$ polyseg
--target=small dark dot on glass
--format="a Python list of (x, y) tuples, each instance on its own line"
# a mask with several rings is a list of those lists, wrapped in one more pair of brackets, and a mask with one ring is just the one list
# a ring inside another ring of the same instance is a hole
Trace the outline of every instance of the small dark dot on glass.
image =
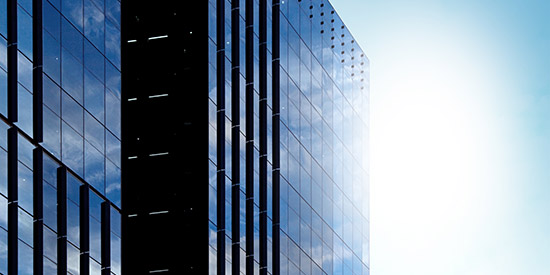
[(331, 28), (331, 31), (334, 31), (334, 28)]
[(341, 54), (345, 54), (345, 51), (342, 51)]
[(334, 36), (333, 37), (332, 35), (331, 40), (334, 40)]
[(331, 48), (334, 49), (335, 47), (336, 46), (332, 45)]
[(320, 33), (324, 33), (324, 30), (321, 30)]
[(346, 43), (342, 42), (341, 45), (344, 46), (345, 44)]
[(322, 22), (319, 24), (323, 25), (324, 23), (324, 21), (320, 21)]
[(324, 7), (324, 3), (322, 3), (321, 2), (320, 7)]
[(331, 22), (334, 23), (334, 19), (332, 19)]
[(331, 14), (334, 14), (335, 13), (334, 9), (332, 12), (331, 10)]
[(344, 29), (346, 27), (343, 25), (342, 24), (341, 29)]
[(319, 14), (322, 16), (324, 16), (324, 13)]
[(310, 15), (309, 18), (313, 18), (313, 15)]
[(312, 4), (309, 8), (309, 9), (313, 9), (313, 5)]
[(364, 65), (364, 62), (361, 62), (361, 65)]

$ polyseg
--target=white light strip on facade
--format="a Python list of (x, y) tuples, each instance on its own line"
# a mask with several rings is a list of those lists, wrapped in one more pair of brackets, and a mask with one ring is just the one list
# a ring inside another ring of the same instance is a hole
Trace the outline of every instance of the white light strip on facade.
[(128, 157), (128, 159), (136, 159), (139, 157), (135, 156), (132, 156)]
[(155, 95), (149, 96), (149, 98), (153, 98), (164, 97), (168, 96), (168, 94), (158, 94), (160, 95)]
[(137, 101), (137, 98), (129, 98), (128, 101)]
[(157, 36), (148, 38), (148, 40), (152, 40), (166, 38), (169, 36), (167, 35), (163, 35), (161, 36)]
[(134, 43), (138, 41), (136, 40), (128, 40), (127, 42), (130, 43)]
[(149, 271), (150, 275), (152, 273), (156, 273), (167, 272), (170, 270), (168, 269), (164, 269), (162, 270), (155, 270)]
[(130, 214), (128, 215), (129, 219), (131, 217), (136, 217), (139, 215), (135, 214)]
[(168, 152), (163, 152), (165, 153), (161, 153), (149, 154), (150, 157), (158, 156), (167, 155), (170, 153)]

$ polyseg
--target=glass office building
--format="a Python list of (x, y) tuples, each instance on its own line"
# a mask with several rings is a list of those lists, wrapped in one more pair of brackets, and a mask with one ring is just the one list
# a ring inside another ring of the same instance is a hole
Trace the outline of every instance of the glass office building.
[(369, 61), (329, 2), (324, 0), (210, 0), (153, 5), (137, 2), (123, 4), (123, 63), (125, 68), (123, 110), (123, 201), (128, 214), (124, 216), (123, 269), (134, 274), (160, 273), (171, 274), (369, 274), (369, 188), (368, 151)]
[(121, 97), (120, 2), (116, 0), (0, 0), (0, 274), (121, 274), (121, 124), (120, 115)]

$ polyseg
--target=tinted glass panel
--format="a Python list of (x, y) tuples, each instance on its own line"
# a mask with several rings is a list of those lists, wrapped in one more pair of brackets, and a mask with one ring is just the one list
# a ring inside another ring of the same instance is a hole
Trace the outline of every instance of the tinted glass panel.
[(71, 22), (73, 24), (81, 31), (83, 30), (83, 4), (82, 0), (61, 0), (61, 11)]
[(19, 241), (18, 246), (18, 275), (32, 275), (33, 273), (33, 251), (31, 247), (21, 241)]
[(44, 247), (44, 256), (48, 257), (51, 260), (56, 262), (57, 260), (57, 234), (49, 229), (44, 227), (43, 231)]
[(59, 41), (61, 41), (61, 17), (58, 11), (47, 1), (43, 1), (43, 27), (55, 38)]
[(120, 207), (121, 192), (120, 169), (111, 162), (106, 160), (106, 194), (107, 198)]
[(106, 132), (106, 154), (109, 159), (116, 165), (119, 167), (121, 166), (121, 143), (111, 132), (107, 131)]
[(95, 148), (87, 142), (85, 144), (85, 180), (93, 186), (99, 191), (104, 192), (105, 184), (105, 159), (103, 155)]
[(118, 98), (108, 91), (105, 93), (106, 97), (106, 107), (109, 112), (106, 112), (106, 126), (115, 136), (120, 137), (120, 101)]
[(43, 190), (43, 194), (44, 198), (43, 201), (44, 209), (43, 207), (44, 224), (53, 229), (53, 230), (57, 230), (57, 190), (52, 186), (44, 181)]
[(97, 119), (104, 124), (105, 118), (105, 113), (104, 115), (105, 105), (105, 90), (104, 85), (87, 70), (86, 69), (85, 76), (85, 101), (85, 108)]
[(17, 34), (18, 44), (17, 46), (19, 50), (25, 54), (28, 58), (32, 59), (32, 55), (33, 51), (32, 44), (33, 31), (32, 24), (32, 17), (20, 7), (18, 7), (17, 21)]
[(99, 152), (103, 152), (105, 144), (104, 139), (104, 127), (93, 117), (87, 112), (85, 112), (85, 137)]
[(19, 206), (26, 210), (27, 212), (32, 213), (33, 207), (33, 196), (32, 198), (33, 190), (33, 176), (32, 171), (25, 166), (18, 162), (18, 192)]
[(65, 93), (62, 93), (62, 119), (66, 122), (81, 135), (83, 134), (83, 129), (84, 125), (83, 121), (84, 117), (84, 112), (82, 106), (81, 106), (69, 96)]
[(96, 77), (102, 82), (104, 82), (104, 58), (102, 54), (91, 44), (86, 40), (84, 50), (84, 64), (87, 69)]
[(61, 49), (60, 42), (52, 37), (51, 35), (45, 32), (43, 36), (43, 69), (45, 73), (49, 75), (52, 79), (58, 83), (60, 83), (61, 69)]
[(61, 119), (55, 114), (47, 108), (43, 108), (43, 145), (45, 149), (46, 149), (56, 157), (60, 157), (61, 149)]
[(49, 107), (55, 114), (59, 115), (61, 114), (60, 109), (61, 100), (60, 93), (60, 87), (52, 81), (49, 77), (45, 76), (43, 78), (43, 101), (45, 105)]
[(69, 167), (75, 171), (80, 175), (83, 175), (83, 154), (84, 148), (83, 141), (83, 137), (76, 132), (66, 123), (62, 123), (62, 161)]
[(105, 20), (105, 54), (108, 59), (118, 68), (120, 68), (120, 61), (121, 63), (120, 54), (121, 41), (120, 38), (120, 32), (110, 20)]
[(83, 65), (69, 53), (63, 48), (62, 57), (62, 77), (63, 79), (62, 84), (62, 88), (72, 96), (77, 102), (82, 103), (83, 95)]
[(105, 42), (105, 30), (104, 21), (105, 17), (104, 15), (91, 0), (84, 0), (84, 33), (87, 38), (102, 52), (104, 52)]
[(81, 62), (83, 58), (83, 37), (81, 33), (76, 29), (73, 26), (70, 22), (62, 18), (62, 26), (61, 24), (62, 32), (62, 46)]

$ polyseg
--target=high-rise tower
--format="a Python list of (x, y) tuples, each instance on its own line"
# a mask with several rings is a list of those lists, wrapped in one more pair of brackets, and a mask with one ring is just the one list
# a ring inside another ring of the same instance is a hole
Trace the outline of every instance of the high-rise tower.
[(369, 61), (329, 2), (325, 0), (211, 0), (162, 2), (130, 1), (123, 3), (123, 111), (123, 198), (126, 214), (123, 219), (123, 267), (130, 274), (162, 273), (171, 274), (369, 274), (369, 220), (368, 143)]

